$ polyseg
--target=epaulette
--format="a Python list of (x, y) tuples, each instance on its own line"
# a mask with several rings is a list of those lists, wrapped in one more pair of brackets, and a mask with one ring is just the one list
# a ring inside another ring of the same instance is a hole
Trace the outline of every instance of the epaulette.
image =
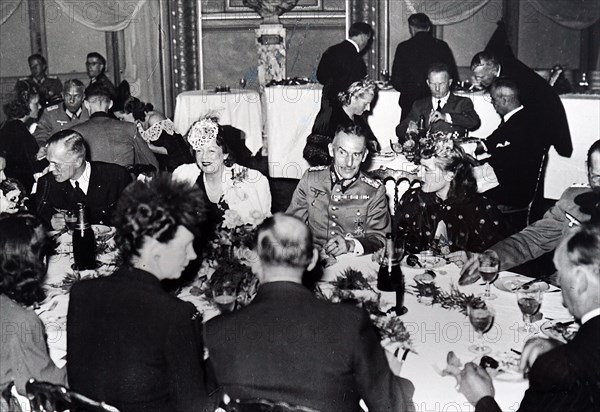
[(569, 187), (578, 188), (585, 188), (590, 187), (589, 183), (574, 183)]
[(382, 184), (379, 180), (373, 179), (365, 175), (361, 175), (360, 178), (362, 181), (375, 188), (379, 188)]
[(25, 81), (29, 80), (29, 77), (22, 77), (24, 78), (19, 78), (19, 81)]
[(47, 76), (48, 79), (51, 79), (58, 80), (58, 77), (56, 76)]
[(49, 106), (44, 109), (47, 112), (54, 111), (54, 110), (58, 109), (59, 105), (60, 104), (54, 104), (56, 105)]
[(314, 166), (309, 168), (308, 170), (312, 172), (317, 171), (321, 171), (326, 169), (330, 166), (324, 165), (320, 166)]

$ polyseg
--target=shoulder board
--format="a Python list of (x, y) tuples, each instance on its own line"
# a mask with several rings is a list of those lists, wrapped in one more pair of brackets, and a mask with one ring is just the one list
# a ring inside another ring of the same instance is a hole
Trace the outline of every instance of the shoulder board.
[(18, 79), (21, 81), (22, 80), (26, 80), (25, 81), (29, 79), (29, 77), (23, 77)]
[(360, 178), (362, 181), (375, 188), (379, 188), (382, 184), (380, 181), (361, 174)]
[(59, 108), (59, 104), (54, 104), (56, 105), (49, 106), (44, 109), (47, 112), (53, 111)]
[(588, 183), (574, 183), (569, 187), (578, 188), (586, 188), (590, 187)]
[(309, 168), (308, 170), (311, 172), (326, 170), (326, 169), (330, 167), (326, 165), (322, 165), (324, 166), (314, 166)]
[(49, 78), (47, 79), (58, 80), (58, 77), (56, 76), (46, 76)]

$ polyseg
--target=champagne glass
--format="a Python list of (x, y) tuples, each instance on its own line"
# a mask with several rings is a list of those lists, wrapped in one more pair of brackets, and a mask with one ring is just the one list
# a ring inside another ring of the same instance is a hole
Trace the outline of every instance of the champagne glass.
[(491, 300), (498, 298), (495, 294), (490, 293), (490, 286), (496, 278), (498, 274), (499, 266), (499, 258), (496, 252), (489, 250), (487, 250), (478, 256), (479, 266), (479, 272), (481, 277), (486, 283), (486, 287), (484, 293), (479, 295), (482, 299)]
[(530, 333), (536, 333), (535, 327), (532, 324), (532, 316), (538, 313), (540, 309), (542, 300), (542, 291), (538, 285), (532, 284), (534, 285), (525, 285), (516, 290), (517, 302), (523, 316), (524, 324), (523, 326), (519, 327), (519, 331)]
[(243, 78), (240, 78), (239, 83), (242, 89), (246, 89), (245, 88), (247, 84), (247, 81), (245, 77), (241, 77)]
[(222, 284), (215, 285), (212, 292), (214, 301), (217, 307), (221, 313), (226, 313), (234, 311), (236, 300), (236, 289), (234, 285), (230, 282), (226, 282)]
[(478, 334), (478, 339), (477, 343), (469, 347), (470, 351), (477, 354), (485, 354), (491, 352), (491, 348), (483, 344), (483, 335), (490, 330), (493, 324), (495, 313), (493, 309), (488, 303), (480, 299), (476, 299), (468, 304), (467, 309), (469, 320), (474, 329)]

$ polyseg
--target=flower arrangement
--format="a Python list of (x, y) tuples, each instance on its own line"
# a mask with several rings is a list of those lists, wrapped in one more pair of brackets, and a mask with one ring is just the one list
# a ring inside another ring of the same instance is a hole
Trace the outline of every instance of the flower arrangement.
[(460, 291), (456, 285), (451, 285), (450, 291), (444, 291), (432, 282), (427, 282), (415, 281), (416, 283), (409, 292), (417, 297), (420, 301), (425, 300), (429, 301), (431, 305), (438, 304), (443, 308), (448, 309), (459, 310), (462, 314), (467, 315), (467, 306), (472, 302), (479, 300), (481, 299), (472, 294), (466, 294)]

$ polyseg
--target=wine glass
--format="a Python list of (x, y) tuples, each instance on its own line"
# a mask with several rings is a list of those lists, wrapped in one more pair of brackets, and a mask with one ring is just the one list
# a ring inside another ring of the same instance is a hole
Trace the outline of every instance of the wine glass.
[(468, 304), (467, 309), (469, 320), (474, 329), (478, 334), (478, 342), (468, 348), (470, 351), (477, 354), (485, 354), (491, 352), (491, 348), (483, 344), (483, 335), (490, 330), (493, 324), (495, 313), (492, 307), (486, 302), (480, 299), (476, 299)]
[(73, 211), (66, 211), (64, 215), (65, 221), (65, 223), (69, 232), (73, 232), (77, 227), (78, 219), (77, 213)]
[(241, 88), (244, 89), (245, 89), (246, 85), (247, 85), (247, 81), (245, 77), (241, 77), (243, 78), (240, 78), (239, 83)]
[(215, 285), (212, 291), (214, 301), (217, 307), (221, 313), (226, 313), (234, 311), (236, 300), (236, 289), (234, 285), (230, 282), (226, 282), (222, 284)]
[(491, 250), (487, 250), (478, 256), (479, 266), (479, 272), (481, 277), (486, 283), (486, 287), (484, 293), (479, 295), (482, 299), (491, 300), (498, 298), (495, 294), (490, 293), (490, 286), (496, 278), (498, 274), (499, 266), (499, 258), (496, 252)]
[(537, 314), (540, 309), (542, 300), (542, 291), (538, 285), (532, 284), (534, 285), (525, 285), (516, 290), (516, 293), (518, 305), (523, 315), (524, 325), (519, 327), (519, 331), (530, 333), (536, 333), (535, 328), (532, 324), (531, 320), (533, 315)]

